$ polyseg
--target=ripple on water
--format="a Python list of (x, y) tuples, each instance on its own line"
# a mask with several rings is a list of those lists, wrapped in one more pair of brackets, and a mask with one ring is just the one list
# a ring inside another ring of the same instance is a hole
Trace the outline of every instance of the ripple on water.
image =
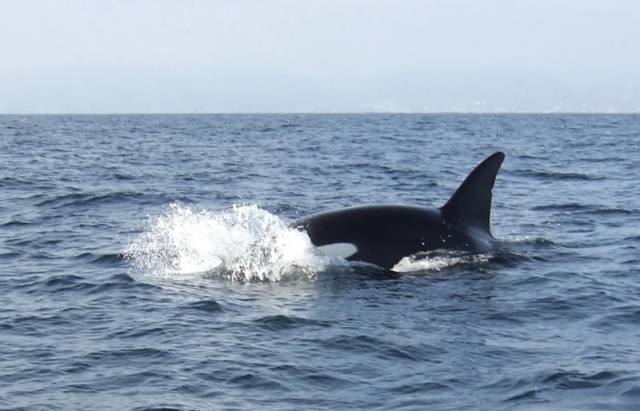
[(320, 321), (297, 317), (282, 315), (275, 315), (273, 316), (268, 316), (260, 318), (254, 321), (255, 324), (267, 330), (274, 331), (286, 330), (304, 327), (331, 327), (331, 323), (328, 321)]
[(208, 299), (189, 303), (183, 306), (184, 309), (193, 310), (199, 311), (207, 313), (216, 313), (223, 312), (224, 310), (221, 304), (214, 300)]

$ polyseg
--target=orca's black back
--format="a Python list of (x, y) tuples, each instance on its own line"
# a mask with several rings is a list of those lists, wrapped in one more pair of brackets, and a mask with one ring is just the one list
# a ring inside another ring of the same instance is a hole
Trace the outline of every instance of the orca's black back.
[(404, 257), (423, 251), (439, 249), (471, 249), (476, 243), (459, 227), (444, 220), (440, 210), (408, 206), (373, 205), (342, 209), (313, 215), (296, 222), (292, 225), (307, 232), (313, 244), (317, 246), (322, 246), (337, 243), (347, 243), (355, 245), (358, 251), (347, 259), (368, 262), (384, 268), (390, 269)]

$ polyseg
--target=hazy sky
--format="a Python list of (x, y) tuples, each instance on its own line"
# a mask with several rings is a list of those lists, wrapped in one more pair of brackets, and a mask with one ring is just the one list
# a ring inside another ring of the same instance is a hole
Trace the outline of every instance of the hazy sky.
[[(434, 70), (524, 72), (552, 76), (557, 81), (570, 80), (576, 76), (601, 80), (609, 76), (636, 86), (640, 84), (640, 1), (632, 0), (245, 0), (0, 0), (0, 82), (0, 112), (19, 107), (28, 111), (30, 95), (35, 108), (40, 98), (54, 99), (50, 91), (44, 98), (37, 90), (48, 85), (47, 75), (61, 89), (67, 88), (69, 80), (60, 80), (59, 73), (67, 71), (87, 89), (93, 81), (83, 81), (82, 73), (97, 73), (106, 68), (113, 70), (113, 85), (123, 73), (163, 73), (166, 82), (173, 82), (177, 75), (196, 81), (207, 73), (251, 72), (258, 76), (266, 72), (330, 84), (412, 71), (427, 72)], [(62, 112), (68, 95), (60, 97)], [(10, 87), (19, 83), (25, 94)], [(217, 102), (215, 107), (224, 107), (224, 102)], [(283, 92), (292, 92), (284, 85)]]

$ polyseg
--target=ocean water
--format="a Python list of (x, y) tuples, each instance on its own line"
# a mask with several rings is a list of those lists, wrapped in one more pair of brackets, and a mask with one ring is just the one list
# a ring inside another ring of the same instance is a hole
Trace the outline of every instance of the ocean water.
[[(423, 410), (636, 410), (640, 401), (640, 115), (437, 115), (431, 114), (283, 115), (208, 115), (0, 116), (0, 410)], [(309, 213), (358, 204), (382, 203), (442, 206), (475, 164), (499, 149), (508, 155), (494, 187), (492, 230), (501, 251), (469, 261), (440, 255), (393, 276), (366, 266), (328, 259), (315, 251), (306, 235), (288, 228), (288, 223)]]

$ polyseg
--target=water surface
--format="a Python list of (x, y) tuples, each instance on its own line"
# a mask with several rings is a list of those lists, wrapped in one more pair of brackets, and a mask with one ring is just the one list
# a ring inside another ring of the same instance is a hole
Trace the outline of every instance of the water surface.
[[(640, 115), (371, 115), (224, 115), (0, 116), (0, 296), (0, 409), (46, 410), (363, 409), (577, 409), (635, 409), (640, 401), (640, 350), (639, 221)], [(475, 165), (498, 149), (508, 154), (494, 189), (493, 232), (506, 251), (471, 262), (435, 260), (417, 272), (386, 276), (371, 268), (328, 260), (315, 253), (305, 235), (288, 229), (287, 223), (306, 214), (349, 205), (383, 203), (441, 206)]]

